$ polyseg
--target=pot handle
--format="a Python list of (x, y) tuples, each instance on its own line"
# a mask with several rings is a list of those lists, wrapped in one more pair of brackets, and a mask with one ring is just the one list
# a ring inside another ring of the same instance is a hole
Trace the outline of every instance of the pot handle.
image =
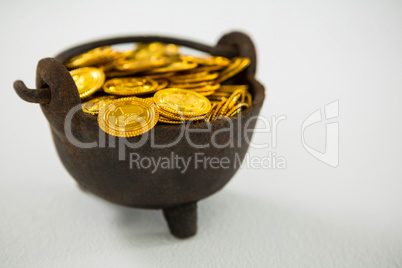
[(27, 88), (22, 81), (18, 80), (14, 82), (14, 88), (17, 93), (24, 101), (42, 104), (48, 110), (53, 111), (57, 111), (58, 114), (67, 114), (70, 109), (81, 102), (76, 85), (68, 70), (60, 62), (53, 58), (44, 58), (38, 62), (36, 74), (36, 90)]
[(18, 80), (14, 82), (13, 86), (16, 92), (20, 98), (28, 102), (35, 103), (43, 104), (47, 104), (50, 102), (51, 96), (50, 90), (48, 87), (36, 89), (31, 89), (27, 88), (23, 81), (19, 80)]
[(249, 67), (245, 70), (248, 75), (255, 76), (257, 65), (257, 59), (256, 50), (254, 45), (250, 37), (244, 33), (234, 31), (236, 32), (231, 32), (222, 36), (218, 42), (216, 47), (230, 47), (236, 51), (237, 51), (237, 56), (250, 58), (250, 63)]

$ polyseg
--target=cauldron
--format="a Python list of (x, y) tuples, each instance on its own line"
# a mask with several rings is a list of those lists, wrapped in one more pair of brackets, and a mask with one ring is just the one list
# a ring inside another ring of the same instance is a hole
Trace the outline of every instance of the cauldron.
[[(39, 61), (36, 73), (36, 90), (28, 89), (22, 81), (15, 81), (14, 86), (15, 91), (23, 100), (39, 104), (50, 125), (53, 140), (60, 158), (65, 167), (82, 189), (114, 203), (137, 208), (162, 209), (171, 233), (178, 238), (192, 237), (196, 232), (197, 214), (196, 202), (220, 190), (234, 175), (247, 151), (254, 127), (265, 97), (264, 88), (255, 78), (256, 66), (256, 52), (251, 39), (245, 34), (238, 32), (232, 32), (221, 37), (216, 46), (210, 46), (185, 40), (156, 36), (133, 36), (102, 40), (77, 46), (61, 53), (54, 58), (46, 58)], [(179, 125), (157, 124), (145, 141), (142, 136), (120, 138), (109, 135), (100, 130), (96, 116), (84, 113), (80, 108), (81, 101), (75, 82), (63, 64), (67, 59), (100, 46), (135, 42), (157, 42), (172, 43), (205, 52), (215, 56), (233, 57), (238, 56), (251, 58), (251, 65), (226, 83), (231, 84), (247, 84), (253, 97), (253, 105), (230, 119), (219, 119), (212, 122), (196, 122), (186, 129)], [(189, 165), (185, 172), (180, 168), (146, 169), (132, 163), (134, 155), (141, 158), (171, 158), (173, 154), (184, 159), (195, 159), (195, 153), (205, 159), (226, 157), (232, 164), (223, 168), (201, 163)], [(185, 132), (188, 138), (179, 138)], [(67, 121), (71, 123), (68, 128), (64, 126)], [(82, 145), (71, 141), (71, 137)], [(141, 142), (141, 146), (133, 146)], [(194, 147), (199, 144), (202, 148)]]

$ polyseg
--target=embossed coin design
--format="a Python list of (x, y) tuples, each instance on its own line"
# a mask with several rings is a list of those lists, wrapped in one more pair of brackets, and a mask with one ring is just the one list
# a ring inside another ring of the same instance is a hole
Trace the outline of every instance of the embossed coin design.
[(166, 110), (173, 113), (181, 114), (187, 116), (194, 116), (206, 114), (211, 108), (211, 104), (209, 100), (205, 97), (193, 91), (183, 89), (173, 88), (168, 88), (159, 91), (155, 93), (154, 98), (155, 103), (162, 109)]
[(130, 137), (140, 135), (152, 129), (158, 121), (159, 114), (154, 105), (150, 105), (150, 103), (141, 99), (133, 97), (119, 99), (110, 103), (101, 109), (98, 116), (98, 124), (102, 130), (111, 135), (122, 137)]
[(115, 78), (113, 79), (107, 80), (103, 86), (103, 88), (106, 93), (120, 95), (140, 95), (152, 93), (156, 91), (158, 86), (158, 83), (152, 79), (148, 78)]
[(99, 113), (100, 108), (117, 98), (116, 96), (110, 95), (108, 96), (102, 96), (91, 99), (90, 100), (83, 103), (82, 104), (82, 108), (85, 113), (87, 113), (95, 115)]
[(70, 73), (74, 80), (78, 89), (79, 94), (81, 98), (84, 98), (90, 96), (100, 88), (101, 88), (105, 80), (105, 74), (101, 69), (93, 67), (84, 67), (78, 69), (72, 70)]

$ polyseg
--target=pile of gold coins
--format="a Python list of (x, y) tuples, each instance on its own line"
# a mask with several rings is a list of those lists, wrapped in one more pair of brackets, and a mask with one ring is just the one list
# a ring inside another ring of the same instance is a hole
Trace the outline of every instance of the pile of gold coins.
[(69, 70), (77, 86), (79, 94), (82, 100), (82, 109), (86, 113), (98, 116), (98, 123), (101, 129), (111, 135), (122, 137), (128, 137), (140, 135), (152, 129), (157, 123), (174, 124), (203, 120), (210, 121), (223, 117), (231, 117), (252, 105), (252, 98), (247, 85), (221, 85), (224, 81), (236, 75), (249, 65), (249, 58), (236, 57), (231, 59), (216, 56), (198, 57), (183, 55), (179, 54), (179, 46), (171, 44), (156, 43), (137, 43), (134, 49), (123, 52), (115, 50), (109, 46), (98, 47), (85, 53), (70, 59), (64, 63)]

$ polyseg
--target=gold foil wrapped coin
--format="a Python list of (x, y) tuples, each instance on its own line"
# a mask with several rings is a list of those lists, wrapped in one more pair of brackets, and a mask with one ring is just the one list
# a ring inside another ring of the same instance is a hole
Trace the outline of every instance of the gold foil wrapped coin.
[(218, 91), (223, 92), (228, 92), (230, 93), (235, 91), (236, 90), (241, 89), (247, 91), (248, 89), (248, 85), (222, 85), (219, 89)]
[(105, 105), (106, 105), (118, 97), (116, 96), (110, 95), (108, 95), (104, 96), (96, 97), (92, 99), (83, 103), (82, 104), (82, 110), (86, 113), (94, 115), (98, 114), (100, 109)]
[(170, 124), (180, 124), (185, 123), (185, 121), (181, 121), (175, 120), (169, 118), (163, 117), (165, 116), (160, 115), (159, 120), (158, 122)]
[(186, 116), (180, 113), (174, 113), (167, 111), (163, 109), (158, 109), (160, 116), (162, 116), (171, 120), (182, 121), (182, 122), (191, 121), (195, 121), (200, 120), (205, 118), (206, 116), (205, 114), (203, 115), (190, 116)]
[(227, 67), (221, 71), (219, 78), (218, 77), (217, 82), (222, 82), (232, 77), (240, 72), (244, 69), (250, 64), (250, 60), (247, 58), (237, 57), (232, 59), (232, 63)]
[(116, 78), (107, 80), (103, 86), (103, 88), (106, 93), (118, 95), (141, 95), (153, 93), (157, 90), (158, 84), (155, 80), (148, 78)]
[(190, 89), (202, 87), (208, 85), (215, 84), (215, 81), (200, 81), (202, 82), (188, 83), (170, 83), (171, 87), (176, 88), (183, 88)]
[(195, 63), (191, 63), (183, 61), (176, 61), (178, 62), (174, 62), (164, 67), (154, 69), (147, 73), (150, 74), (154, 74), (171, 72), (175, 72), (193, 69), (193, 68), (197, 67), (197, 64)]
[(170, 81), (173, 83), (191, 83), (202, 82), (216, 79), (219, 75), (219, 73), (212, 73), (204, 72), (200, 72), (198, 73), (194, 73), (182, 75), (178, 75), (170, 78)]
[(239, 100), (243, 99), (246, 93), (246, 91), (242, 89), (238, 89), (231, 94), (229, 98), (226, 102), (221, 109), (220, 114), (220, 115), (224, 115), (237, 104)]
[(102, 108), (98, 115), (98, 123), (100, 128), (107, 133), (114, 136), (125, 137), (130, 137), (140, 135), (152, 129), (158, 121), (159, 115), (155, 105), (150, 105), (149, 102), (143, 100), (135, 97), (129, 97), (125, 98), (122, 98), (112, 102)]
[(231, 63), (229, 59), (224, 57), (216, 56), (209, 56), (204, 58), (200, 58), (191, 56), (186, 56), (182, 55), (184, 56), (180, 56), (180, 59), (184, 61), (193, 62), (201, 65), (214, 66), (227, 66)]
[(203, 115), (207, 113), (211, 108), (211, 104), (209, 100), (205, 97), (193, 91), (189, 90), (174, 88), (167, 88), (156, 92), (154, 96), (154, 100), (157, 106), (162, 109), (168, 111), (172, 113), (180, 114), (186, 116), (192, 116)]
[(124, 60), (115, 65), (115, 69), (125, 72), (129, 73), (130, 72), (135, 73), (148, 70), (166, 65), (167, 63), (167, 59), (162, 57), (158, 58), (154, 58), (138, 60)]
[(227, 67), (228, 66), (220, 65), (203, 65), (201, 66), (197, 66), (196, 68), (186, 71), (185, 73), (191, 74), (192, 73), (206, 72), (210, 72), (219, 71)]
[(247, 108), (249, 107), (248, 104), (244, 103), (239, 103), (241, 104), (238, 104), (232, 108), (232, 109), (227, 112), (226, 111), (226, 116), (229, 116), (230, 117), (235, 115), (240, 112), (243, 108)]
[(210, 92), (214, 93), (215, 91), (215, 90), (219, 89), (221, 85), (217, 83), (218, 84), (212, 84), (200, 87), (194, 88), (189, 88), (192, 90), (201, 94), (201, 93), (206, 92)]
[(158, 85), (156, 89), (157, 90), (163, 89), (167, 87), (169, 85), (169, 81), (165, 79), (154, 79), (158, 84)]
[(76, 84), (80, 97), (81, 98), (85, 98), (91, 95), (101, 88), (105, 80), (105, 74), (101, 69), (93, 67), (85, 67), (69, 71)]
[(222, 101), (217, 104), (214, 110), (210, 116), (209, 119), (209, 121), (212, 121), (216, 119), (221, 113), (222, 107), (226, 104), (227, 100), (225, 97), (223, 100), (222, 98)]
[(206, 120), (207, 122), (211, 121), (211, 117), (213, 114), (218, 104), (219, 103), (212, 103), (211, 101), (212, 106), (210, 110), (206, 115)]
[(99, 47), (77, 56), (70, 59), (64, 63), (66, 67), (70, 69), (75, 68), (93, 66), (106, 63), (113, 60), (121, 54), (121, 53), (112, 50), (110, 46), (102, 46), (104, 47)]

